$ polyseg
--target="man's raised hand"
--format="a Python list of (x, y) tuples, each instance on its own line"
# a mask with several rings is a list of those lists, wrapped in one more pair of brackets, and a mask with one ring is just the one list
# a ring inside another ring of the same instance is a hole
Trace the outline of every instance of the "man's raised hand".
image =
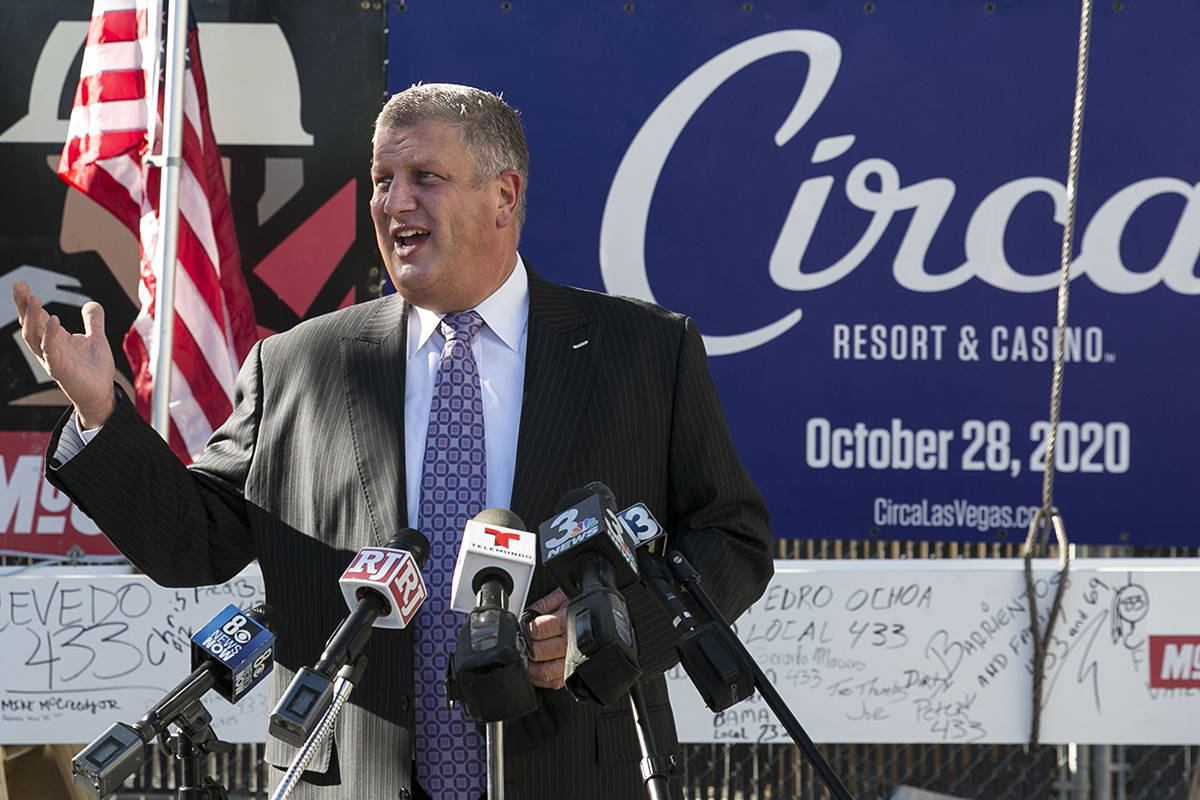
[(115, 404), (113, 382), (116, 373), (113, 356), (104, 331), (104, 312), (99, 303), (89, 301), (82, 308), (84, 334), (71, 334), (63, 328), (58, 317), (47, 313), (26, 282), (19, 280), (14, 282), (12, 290), (24, 342), (46, 372), (59, 386), (74, 405), (84, 428), (93, 428), (103, 424), (111, 414)]

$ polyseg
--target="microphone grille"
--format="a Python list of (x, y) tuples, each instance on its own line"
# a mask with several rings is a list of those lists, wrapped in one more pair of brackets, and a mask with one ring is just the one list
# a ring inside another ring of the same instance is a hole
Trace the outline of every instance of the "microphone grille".
[(616, 501), (615, 495), (607, 485), (599, 481), (593, 481), (586, 485), (590, 491), (601, 495), (602, 499), (609, 501), (615, 505)]
[(281, 620), (281, 616), (277, 610), (272, 606), (266, 603), (258, 603), (246, 612), (247, 616), (273, 633), (275, 633)]
[(572, 490), (566, 493), (558, 503), (557, 511), (561, 512), (594, 494), (599, 494), (602, 498), (611, 502), (615, 505), (615, 496), (609, 487), (600, 481), (592, 481), (584, 486)]
[(419, 568), (423, 567), (428, 557), (430, 550), (430, 543), (427, 537), (418, 531), (407, 527), (402, 529), (390, 540), (386, 546), (391, 549), (405, 550), (411, 553)]
[(519, 516), (510, 510), (501, 508), (487, 508), (478, 513), (473, 519), (480, 523), (500, 526), (525, 531), (525, 524)]

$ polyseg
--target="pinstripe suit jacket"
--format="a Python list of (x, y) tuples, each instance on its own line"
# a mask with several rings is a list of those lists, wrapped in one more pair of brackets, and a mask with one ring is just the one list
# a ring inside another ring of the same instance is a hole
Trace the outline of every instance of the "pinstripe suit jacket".
[[(282, 614), (270, 688), (273, 705), (300, 666), (313, 663), (346, 610), (336, 580), (358, 548), (383, 544), (406, 523), (403, 418), (407, 305), (395, 294), (314, 319), (256, 344), (240, 373), (234, 412), (191, 467), (185, 469), (125, 400), (91, 444), (64, 465), (49, 464), (48, 479), (72, 496), (136, 565), (164, 586), (190, 586), (222, 582), (258, 557), (268, 599)], [(620, 504), (644, 501), (703, 576), (709, 590), (731, 620), (761, 594), (772, 571), (766, 508), (734, 451), (707, 365), (701, 338), (690, 320), (652, 305), (552, 284), (529, 271), (530, 302), (525, 379), (511, 506), (534, 530), (566, 491), (597, 479), (611, 487)], [(640, 754), (630, 710), (575, 703), (566, 692), (540, 692), (540, 713), (506, 726), (506, 792), (515, 800), (629, 798), (645, 796), (637, 762)], [(373, 635), (366, 649), (369, 666), (338, 721), (333, 738), (317, 753), (294, 796), (298, 798), (405, 798), (412, 766), (412, 661), (407, 630)], [(625, 591), (635, 623), (650, 719), (661, 752), (674, 752), (678, 745), (661, 672), (675, 662), (673, 628), (646, 591), (637, 585)], [(270, 764), (286, 768), (294, 750), (271, 738), (265, 755)], [(528, 597), (539, 598), (555, 587), (552, 577), (539, 567)], [(431, 545), (457, 548), (457, 541)]]

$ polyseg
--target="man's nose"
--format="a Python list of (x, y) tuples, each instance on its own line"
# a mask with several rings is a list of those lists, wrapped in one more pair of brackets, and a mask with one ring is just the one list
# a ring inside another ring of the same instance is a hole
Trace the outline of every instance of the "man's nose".
[(395, 180), (390, 183), (384, 202), (384, 211), (393, 217), (397, 214), (414, 210), (417, 206), (415, 195), (411, 187), (407, 182)]

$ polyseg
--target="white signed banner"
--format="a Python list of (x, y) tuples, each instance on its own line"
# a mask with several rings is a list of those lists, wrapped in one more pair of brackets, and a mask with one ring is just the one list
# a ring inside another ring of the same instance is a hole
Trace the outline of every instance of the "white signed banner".
[[(1028, 741), (1032, 710), (1032, 638), (1023, 567), (1020, 560), (858, 561), (776, 561), (777, 573), (766, 593), (735, 623), (738, 634), (808, 734), (821, 742), (887, 742), (1018, 743)], [(1072, 562), (1062, 610), (1056, 622), (1044, 664), (1044, 698), (1040, 740), (1047, 743), (1195, 744), (1200, 741), (1200, 623), (1195, 613), (1200, 567), (1194, 559), (1089, 559)], [(683, 670), (677, 666), (669, 680), (680, 736), (686, 741), (783, 742), (788, 735), (759, 694), (717, 715), (705, 708)], [(1037, 604), (1043, 632), (1057, 582), (1054, 561), (1038, 561), (1035, 567)]]
[[(144, 575), (116, 574), (110, 569), (84, 567), (53, 573), (38, 568), (0, 578), (0, 672), (4, 677), (0, 703), (0, 743), (87, 743), (115, 721), (133, 723), (191, 673), (190, 637), (230, 603), (246, 610), (263, 599), (262, 577), (255, 564), (227, 583), (212, 587), (177, 589), (161, 588)], [(213, 728), (221, 739), (232, 742), (265, 741), (269, 694), (264, 681), (234, 707), (211, 691), (202, 701), (213, 717)]]
[[(809, 735), (820, 742), (890, 742), (1019, 743), (1027, 740), (1031, 716), (1031, 637), (1022, 563), (1014, 560), (859, 561), (776, 561), (777, 574), (761, 599), (736, 623), (737, 632)], [(190, 636), (228, 604), (246, 608), (263, 599), (261, 574), (253, 566), (226, 584), (196, 589), (163, 589), (145, 577), (86, 567), (58, 574), (34, 569), (0, 578), (0, 743), (85, 743), (116, 721), (134, 722), (190, 672)], [(1073, 561), (1064, 601), (1046, 657), (1042, 742), (1191, 744), (1200, 741), (1200, 622), (1193, 612), (1200, 565), (1190, 559)], [(706, 710), (681, 667), (674, 669), (669, 681), (681, 739), (694, 742), (784, 742), (788, 734), (758, 694), (719, 715)], [(268, 711), (265, 683), (233, 707), (212, 692), (204, 699), (218, 736), (230, 742), (264, 741)], [(1037, 602), (1044, 623), (1057, 582), (1053, 561), (1038, 561), (1035, 569)]]

